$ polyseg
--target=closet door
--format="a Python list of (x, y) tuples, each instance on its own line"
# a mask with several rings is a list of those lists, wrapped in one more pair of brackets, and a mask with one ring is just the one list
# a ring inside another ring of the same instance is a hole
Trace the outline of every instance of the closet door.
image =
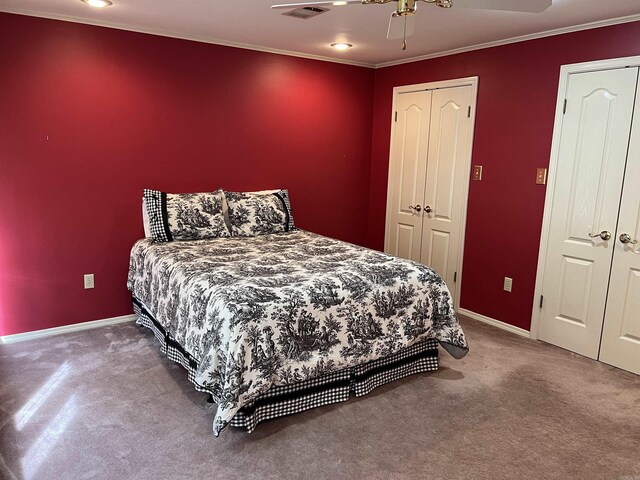
[(640, 87), (637, 93), (633, 127), (630, 141), (617, 229), (614, 247), (614, 252), (600, 352), (600, 360), (640, 375), (640, 101)]
[(426, 186), (423, 208), (422, 248), (420, 261), (431, 267), (442, 276), (453, 294), (455, 290), (453, 287), (458, 261), (464, 205), (465, 176), (461, 170), (467, 164), (466, 159), (469, 155), (471, 127), (470, 109), (472, 86), (462, 86), (460, 87), (440, 89), (433, 92), (432, 102)]
[(422, 226), (422, 209), (424, 197), (432, 91), (420, 91), (400, 94), (396, 101), (397, 120), (396, 118), (389, 175), (389, 198), (385, 245), (385, 251), (394, 255), (420, 262)]
[(566, 109), (561, 130), (554, 192), (542, 291), (544, 300), (540, 315), (539, 338), (543, 340), (592, 358), (598, 357), (613, 250), (617, 241), (615, 235), (631, 125), (638, 72), (637, 67), (605, 71), (571, 74), (567, 88)]

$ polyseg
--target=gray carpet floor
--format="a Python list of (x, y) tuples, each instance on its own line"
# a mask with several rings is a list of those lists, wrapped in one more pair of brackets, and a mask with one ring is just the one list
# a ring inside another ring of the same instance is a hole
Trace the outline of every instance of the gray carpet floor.
[(475, 321), (461, 319), (472, 349), (467, 358), (457, 361), (441, 351), (441, 370), (418, 375), (381, 387), (368, 396), (263, 423), (251, 435), (230, 427), (217, 439), (211, 433), (212, 411), (205, 406), (205, 395), (194, 391), (181, 367), (164, 358), (152, 333), (131, 323), (0, 346), (0, 478), (5, 479), (335, 479), (597, 479), (640, 480), (640, 377), (542, 343), (522, 338)]

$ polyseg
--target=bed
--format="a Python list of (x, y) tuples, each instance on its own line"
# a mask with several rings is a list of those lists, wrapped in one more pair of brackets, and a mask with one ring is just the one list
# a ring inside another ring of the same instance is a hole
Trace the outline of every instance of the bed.
[(147, 239), (136, 242), (131, 252), (128, 282), (139, 324), (152, 329), (166, 356), (184, 366), (195, 389), (209, 393), (217, 408), (212, 426), (216, 437), (228, 424), (252, 431), (260, 421), (348, 399), (350, 394), (365, 395), (376, 387), (405, 376), (438, 368), (438, 344), (456, 358), (464, 356), (469, 349), (453, 310), (449, 291), (440, 277), (429, 267), (295, 228), (287, 189), (255, 192), (227, 192), (220, 189), (213, 192), (175, 194), (145, 189), (143, 196), (143, 218)]
[(238, 236), (159, 243), (148, 239), (138, 240), (132, 248), (127, 286), (131, 292), (138, 323), (151, 329), (160, 342), (162, 351), (171, 359), (183, 365), (196, 389), (211, 395), (217, 407), (212, 429), (216, 437), (228, 425), (243, 427), (251, 432), (260, 421), (347, 399), (351, 393), (363, 395), (380, 385), (411, 374), (438, 369), (438, 344), (455, 358), (462, 358), (468, 351), (467, 342), (455, 316), (449, 291), (440, 276), (427, 266), (302, 230), (291, 230), (245, 237)]

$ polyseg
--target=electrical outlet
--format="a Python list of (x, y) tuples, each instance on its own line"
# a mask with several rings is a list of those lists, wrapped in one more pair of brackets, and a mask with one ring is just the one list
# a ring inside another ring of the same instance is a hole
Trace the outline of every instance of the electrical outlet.
[(94, 280), (94, 274), (85, 274), (84, 277), (84, 288), (87, 289), (92, 289), (95, 287)]
[(508, 292), (511, 292), (512, 290), (512, 285), (513, 279), (508, 277), (504, 277), (504, 284), (503, 289)]

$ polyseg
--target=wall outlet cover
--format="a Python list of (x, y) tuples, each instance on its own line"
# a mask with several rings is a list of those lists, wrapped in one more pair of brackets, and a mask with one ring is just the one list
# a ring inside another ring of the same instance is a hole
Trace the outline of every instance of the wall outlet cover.
[(536, 179), (536, 184), (543, 185), (545, 185), (547, 180), (547, 169), (545, 168), (537, 168)]
[(94, 274), (85, 274), (84, 277), (84, 288), (87, 289), (91, 289), (95, 287), (94, 278)]
[(482, 171), (483, 167), (479, 165), (474, 165), (473, 168), (473, 180), (476, 181), (482, 180)]

